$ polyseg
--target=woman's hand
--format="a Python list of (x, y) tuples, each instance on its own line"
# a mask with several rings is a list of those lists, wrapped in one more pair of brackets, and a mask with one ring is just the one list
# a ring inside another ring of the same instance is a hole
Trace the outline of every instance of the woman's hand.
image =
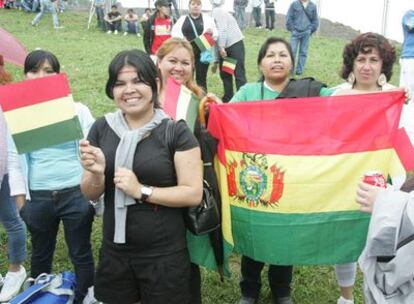
[(103, 175), (105, 170), (105, 157), (101, 149), (93, 146), (86, 140), (80, 141), (80, 145), (81, 163), (83, 168), (88, 171), (94, 174), (99, 175)]
[(121, 167), (116, 170), (116, 171), (114, 175), (114, 180), (115, 186), (121, 190), (128, 195), (136, 199), (140, 199), (141, 197), (141, 192), (142, 184), (140, 184), (134, 172), (126, 168), (122, 167)]
[[(218, 96), (213, 93), (207, 93), (206, 97), (207, 95), (208, 99), (214, 100), (213, 101), (218, 104), (222, 104), (223, 102)], [(208, 109), (208, 105), (206, 109), (207, 111)]]
[(359, 205), (360, 203), (360, 211), (370, 213), (372, 213), (374, 203), (377, 197), (378, 193), (382, 188), (378, 187), (362, 182), (361, 181), (358, 185), (357, 194), (356, 200)]
[(219, 53), (222, 58), (223, 58), (227, 57), (227, 53), (225, 49), (224, 48), (220, 48)]
[(213, 33), (213, 32), (211, 28), (208, 28), (205, 32), (210, 34), (211, 36)]

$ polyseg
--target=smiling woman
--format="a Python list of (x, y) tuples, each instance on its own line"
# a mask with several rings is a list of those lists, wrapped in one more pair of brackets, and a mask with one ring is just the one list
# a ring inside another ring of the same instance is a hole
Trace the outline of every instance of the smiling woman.
[(119, 110), (113, 113), (107, 114), (93, 125), (86, 141), (81, 142), (82, 163), (84, 170), (81, 187), (86, 197), (90, 199), (97, 199), (104, 193), (103, 241), (95, 281), (95, 294), (97, 299), (106, 303), (118, 303), (120, 298), (124, 304), (140, 302), (149, 304), (162, 303), (180, 304), (189, 302), (190, 261), (186, 245), (186, 232), (181, 207), (197, 205), (201, 201), (202, 191), (202, 168), (200, 150), (196, 140), (184, 122), (176, 122), (172, 147), (165, 141), (168, 118), (159, 106), (158, 89), (160, 82), (157, 69), (148, 55), (139, 50), (121, 51), (115, 56), (109, 67), (109, 77), (106, 87), (106, 94), (114, 100)]

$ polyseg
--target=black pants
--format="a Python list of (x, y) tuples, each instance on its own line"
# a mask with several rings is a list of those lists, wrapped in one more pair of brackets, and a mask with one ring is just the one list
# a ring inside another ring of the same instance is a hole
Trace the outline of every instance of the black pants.
[[(257, 299), (259, 296), (261, 285), (261, 272), (264, 266), (264, 263), (255, 261), (248, 257), (242, 255), (241, 268), (242, 279), (240, 283), (241, 292), (243, 296)], [(290, 286), (292, 279), (292, 274), (293, 266), (287, 266), (269, 265), (268, 278), (271, 291), (274, 298), (278, 298), (290, 296)]]
[(191, 296), (190, 304), (200, 304), (202, 303), (201, 294), (201, 277), (199, 265), (191, 263), (190, 287), (190, 288), (190, 292)]
[(274, 29), (275, 17), (275, 13), (274, 9), (268, 10), (270, 9), (266, 9), (265, 11), (266, 27), (267, 29), (272, 30)]
[(118, 30), (116, 31), (120, 31), (121, 23), (121, 21), (119, 20), (115, 21), (111, 22), (113, 23), (106, 22), (107, 30), (113, 31)]
[(207, 92), (207, 76), (209, 65), (210, 64), (205, 64), (200, 62), (200, 52), (197, 48), (197, 50), (194, 50), (195, 56), (195, 67), (196, 83), (201, 87), (202, 87), (205, 92)]
[[(236, 85), (238, 91), (245, 83), (246, 85), (245, 67), (244, 63), (245, 59), (245, 52), (244, 43), (242, 39), (240, 41), (225, 49), (228, 57), (238, 60), (236, 65), (234, 74)], [(230, 101), (234, 94), (233, 87), (233, 75), (231, 75), (222, 71), (223, 59), (221, 57), (219, 62), (220, 68), (220, 76), (222, 80), (224, 89), (224, 95), (222, 99), (224, 103)]]

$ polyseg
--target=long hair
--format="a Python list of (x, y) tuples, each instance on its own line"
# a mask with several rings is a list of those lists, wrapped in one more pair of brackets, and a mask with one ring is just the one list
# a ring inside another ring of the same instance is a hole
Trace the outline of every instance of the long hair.
[(12, 81), (12, 77), (10, 73), (6, 71), (4, 67), (4, 62), (3, 57), (4, 56), (0, 55), (0, 85), (4, 85), (11, 82)]
[[(195, 58), (192, 46), (187, 40), (179, 38), (170, 38), (161, 45), (157, 52), (157, 57), (160, 62), (164, 57), (175, 49), (182, 48), (186, 49), (189, 53), (191, 58), (191, 62), (193, 67), (193, 71), (194, 71), (195, 63)], [(184, 84), (187, 88), (191, 90), (196, 96), (200, 98), (204, 96), (204, 92), (202, 88), (197, 85), (194, 80), (194, 72), (192, 73), (190, 79)]]

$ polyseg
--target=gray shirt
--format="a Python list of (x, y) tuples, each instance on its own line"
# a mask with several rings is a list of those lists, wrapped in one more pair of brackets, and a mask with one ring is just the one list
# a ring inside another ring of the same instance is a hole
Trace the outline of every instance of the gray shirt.
[(218, 31), (218, 35), (217, 46), (223, 48), (227, 48), (242, 40), (244, 38), (242, 33), (234, 17), (228, 12), (221, 7), (215, 7), (212, 11), (212, 16), (215, 20)]

